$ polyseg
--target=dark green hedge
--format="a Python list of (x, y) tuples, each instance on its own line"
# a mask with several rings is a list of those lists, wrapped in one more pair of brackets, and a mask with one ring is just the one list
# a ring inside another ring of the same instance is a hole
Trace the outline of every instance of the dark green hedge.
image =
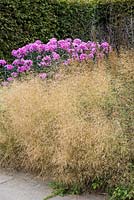
[(72, 1), (66, 0), (0, 0), (0, 25), (1, 29), (0, 34), (0, 58), (10, 58), (10, 51), (15, 48), (17, 48), (29, 42), (33, 42), (35, 39), (39, 39), (45, 42), (52, 37), (62, 38), (69, 37), (73, 38), (78, 37), (85, 40), (93, 39), (100, 40), (108, 40), (113, 46), (118, 48), (122, 45), (129, 47), (133, 46), (134, 42), (134, 1), (132, 0), (121, 1), (93, 0), (76, 0)]

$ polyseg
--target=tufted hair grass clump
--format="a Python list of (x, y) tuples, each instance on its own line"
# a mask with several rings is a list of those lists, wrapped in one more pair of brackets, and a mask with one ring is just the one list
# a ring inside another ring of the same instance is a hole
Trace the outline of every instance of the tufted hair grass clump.
[(37, 78), (30, 78), (27, 80), (14, 82), (11, 86), (0, 89), (1, 96), (0, 117), (0, 162), (1, 166), (17, 169), (24, 169), (35, 173), (43, 177), (50, 177), (60, 182), (70, 185), (77, 184), (84, 188), (94, 181), (98, 180), (102, 181), (104, 186), (108, 185), (113, 186), (120, 184), (129, 184), (132, 175), (130, 167), (134, 161), (134, 141), (133, 128), (134, 123), (133, 112), (134, 104), (133, 100), (134, 94), (133, 89), (134, 75), (132, 57), (128, 54), (123, 54), (118, 59), (113, 52), (107, 61), (102, 61), (93, 65), (93, 62), (85, 63), (80, 67), (75, 63), (65, 69), (60, 69), (59, 74), (52, 80), (48, 80), (42, 81)]

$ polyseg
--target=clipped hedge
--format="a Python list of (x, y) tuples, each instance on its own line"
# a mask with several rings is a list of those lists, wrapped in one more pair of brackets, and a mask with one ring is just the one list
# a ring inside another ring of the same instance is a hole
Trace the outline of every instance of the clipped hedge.
[(0, 25), (1, 29), (0, 34), (0, 58), (9, 58), (11, 49), (17, 48), (29, 42), (33, 42), (34, 40), (39, 38), (45, 43), (49, 38), (54, 37), (61, 38), (70, 37), (74, 38), (79, 37), (84, 40), (90, 39), (93, 40), (107, 40), (112, 43), (113, 46), (118, 48), (119, 46), (124, 45), (129, 47), (133, 46), (134, 42), (134, 1), (132, 0), (123, 1), (97, 0), (82, 0), (78, 1), (74, 0), (73, 1), (69, 0), (0, 0)]
[(0, 57), (6, 56), (4, 55), (9, 55), (11, 49), (18, 47), (25, 44), (29, 42), (33, 42), (36, 38), (40, 38), (40, 39), (44, 38), (46, 40), (54, 35), (55, 35), (55, 31), (57, 30), (57, 18), (54, 14), (52, 5), (49, 5), (47, 1), (42, 0), (38, 1), (39, 0), (34, 0), (33, 2), (30, 0), (2, 0), (0, 4), (0, 23), (1, 28), (0, 37), (0, 43), (1, 49)]

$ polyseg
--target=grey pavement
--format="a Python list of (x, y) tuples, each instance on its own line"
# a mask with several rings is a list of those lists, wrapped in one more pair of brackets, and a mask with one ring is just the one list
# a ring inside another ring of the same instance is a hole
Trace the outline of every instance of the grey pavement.
[[(0, 170), (0, 200), (42, 200), (46, 197), (51, 194), (52, 190), (48, 186), (48, 181), (44, 182), (46, 181), (42, 182), (41, 180), (34, 177), (28, 174), (22, 173), (15, 173), (7, 172)], [(75, 196), (70, 195), (72, 196), (59, 197), (59, 196), (51, 198), (51, 200), (106, 200), (107, 198), (103, 195), (97, 195), (91, 194), (93, 195), (86, 194), (85, 195)]]

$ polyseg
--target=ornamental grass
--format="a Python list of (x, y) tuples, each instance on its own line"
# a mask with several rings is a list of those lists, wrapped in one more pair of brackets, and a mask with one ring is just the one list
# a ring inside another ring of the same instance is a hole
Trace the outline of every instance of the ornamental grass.
[(103, 185), (107, 185), (115, 186), (119, 184), (129, 184), (132, 174), (130, 167), (134, 160), (134, 136), (133, 132), (134, 124), (134, 76), (133, 51), (126, 53), (122, 53), (118, 58), (113, 51), (107, 60), (102, 60), (98, 63), (93, 63), (93, 61), (80, 63), (74, 62), (66, 68), (61, 66), (59, 71), (52, 80), (45, 80), (43, 81), (38, 78), (32, 77), (21, 81), (14, 81), (10, 86), (0, 88), (0, 138), (0, 163), (2, 167), (9, 167), (13, 169), (30, 171), (44, 178), (48, 177), (53, 179), (70, 185), (77, 184), (86, 187), (95, 179), (103, 181)]

